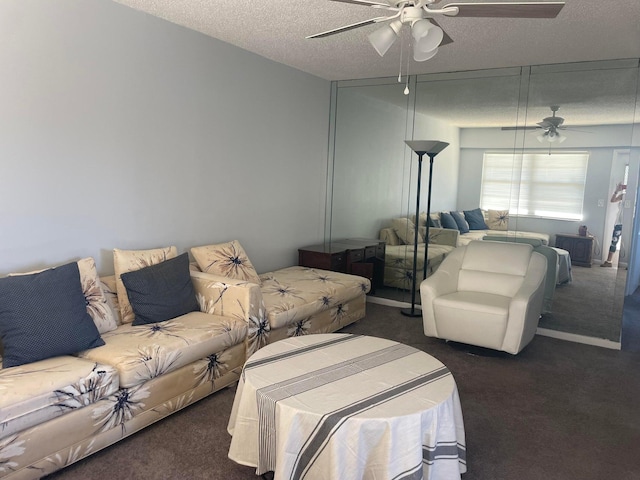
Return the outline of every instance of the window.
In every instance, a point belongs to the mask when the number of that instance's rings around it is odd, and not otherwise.
[[[588,159],[588,152],[554,153],[526,153],[522,154],[485,152],[484,157],[480,204],[483,209],[492,209],[503,210],[508,208],[511,214],[564,219],[581,220]]]

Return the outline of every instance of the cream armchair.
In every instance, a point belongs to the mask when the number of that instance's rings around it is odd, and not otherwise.
[[[533,339],[542,310],[547,262],[545,256],[533,251],[531,244],[473,241],[466,246],[459,247],[447,256],[436,272],[421,283],[421,301],[425,335],[517,354]]]

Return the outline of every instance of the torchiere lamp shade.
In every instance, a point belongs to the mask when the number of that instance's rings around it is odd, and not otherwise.
[[[418,155],[422,154],[426,154],[430,156],[435,156],[447,147],[449,143],[440,141],[424,140],[405,140],[405,143]]]

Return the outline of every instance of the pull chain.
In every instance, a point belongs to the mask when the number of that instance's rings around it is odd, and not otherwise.
[[[408,83],[409,85],[409,63],[410,55],[408,52],[407,58],[406,77],[406,83],[404,91],[404,95],[409,95],[410,91],[409,90]],[[409,45],[411,48],[411,43]],[[410,47],[409,50],[411,49]]]
[[[401,36],[401,45],[400,62],[398,79],[398,83],[401,83],[402,81],[401,71],[402,69],[402,64],[404,45],[404,36]]]

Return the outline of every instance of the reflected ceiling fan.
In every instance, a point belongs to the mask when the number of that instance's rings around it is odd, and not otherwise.
[[[388,12],[391,15],[377,17],[308,36],[306,39],[321,38],[376,23],[389,22],[381,28],[372,32],[368,37],[370,42],[380,56],[384,55],[399,36],[401,29],[405,26],[409,27],[414,40],[414,60],[420,62],[432,58],[437,52],[439,46],[454,42],[443,30],[433,18],[442,15],[456,17],[542,18],[555,18],[566,2],[542,2],[505,2],[449,3],[438,8],[432,7],[440,0],[329,0],[338,2],[354,4]]]
[[[546,117],[540,122],[537,123],[536,126],[512,127],[502,127],[502,130],[536,130],[538,141],[542,142],[561,143],[565,141],[567,137],[561,132],[567,130],[582,131],[580,130],[570,129],[563,125],[564,123],[564,118],[556,115],[556,114],[560,107],[556,105],[552,105],[550,108],[552,112],[552,116]]]

